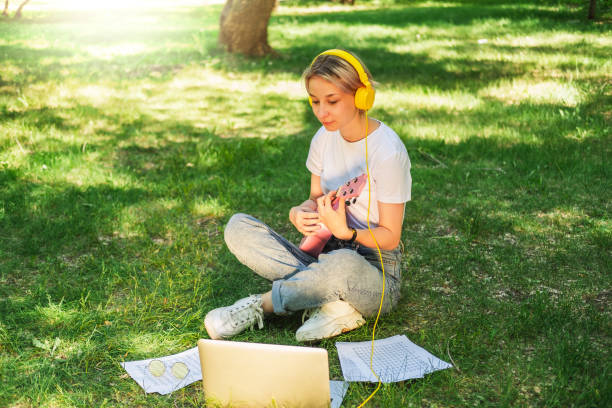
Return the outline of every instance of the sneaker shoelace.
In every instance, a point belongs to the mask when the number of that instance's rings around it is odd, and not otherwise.
[[[257,298],[254,298],[247,303],[230,308],[229,312],[232,318],[232,325],[235,327],[243,323],[247,322],[251,325],[249,327],[251,330],[256,322],[259,329],[263,329],[263,308]]]
[[[316,307],[318,308],[305,309],[302,315],[302,323],[303,325],[307,318],[309,318],[316,317],[320,311],[320,307]]]

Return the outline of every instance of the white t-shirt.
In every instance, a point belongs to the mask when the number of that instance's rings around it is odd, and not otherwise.
[[[411,189],[410,160],[404,145],[396,133],[380,121],[380,126],[367,137],[368,157],[368,163],[371,181],[370,216],[370,224],[372,228],[378,226],[379,216],[377,203],[403,203],[411,199]],[[343,183],[366,172],[365,149],[365,138],[355,142],[347,142],[338,131],[329,132],[322,126],[312,139],[306,165],[310,172],[321,177],[321,186],[325,194],[333,190],[337,190]],[[346,207],[347,219],[348,226],[359,229],[367,229],[368,188],[367,184],[355,203]]]

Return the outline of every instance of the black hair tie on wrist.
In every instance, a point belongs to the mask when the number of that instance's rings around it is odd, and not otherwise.
[[[352,237],[346,242],[351,243],[353,243],[355,240],[357,236],[357,230],[355,228],[351,228],[353,232]]]

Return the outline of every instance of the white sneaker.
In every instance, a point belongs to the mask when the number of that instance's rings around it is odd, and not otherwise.
[[[347,302],[340,300],[328,303],[318,308],[312,310],[310,318],[296,331],[296,339],[301,342],[308,341],[313,341],[331,337],[353,330],[362,326],[365,322],[363,316]]]
[[[262,295],[253,295],[239,300],[231,306],[217,308],[207,313],[204,324],[210,338],[216,340],[231,337],[240,333],[247,328],[251,328],[257,323],[259,329],[263,328],[263,320]]]

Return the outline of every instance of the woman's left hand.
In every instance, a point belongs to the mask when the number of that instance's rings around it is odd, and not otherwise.
[[[352,236],[352,231],[348,228],[346,220],[346,206],[344,200],[339,200],[338,210],[334,210],[332,206],[332,202],[336,195],[336,191],[331,191],[331,192],[318,198],[317,201],[317,207],[320,219],[336,238],[349,240]]]

